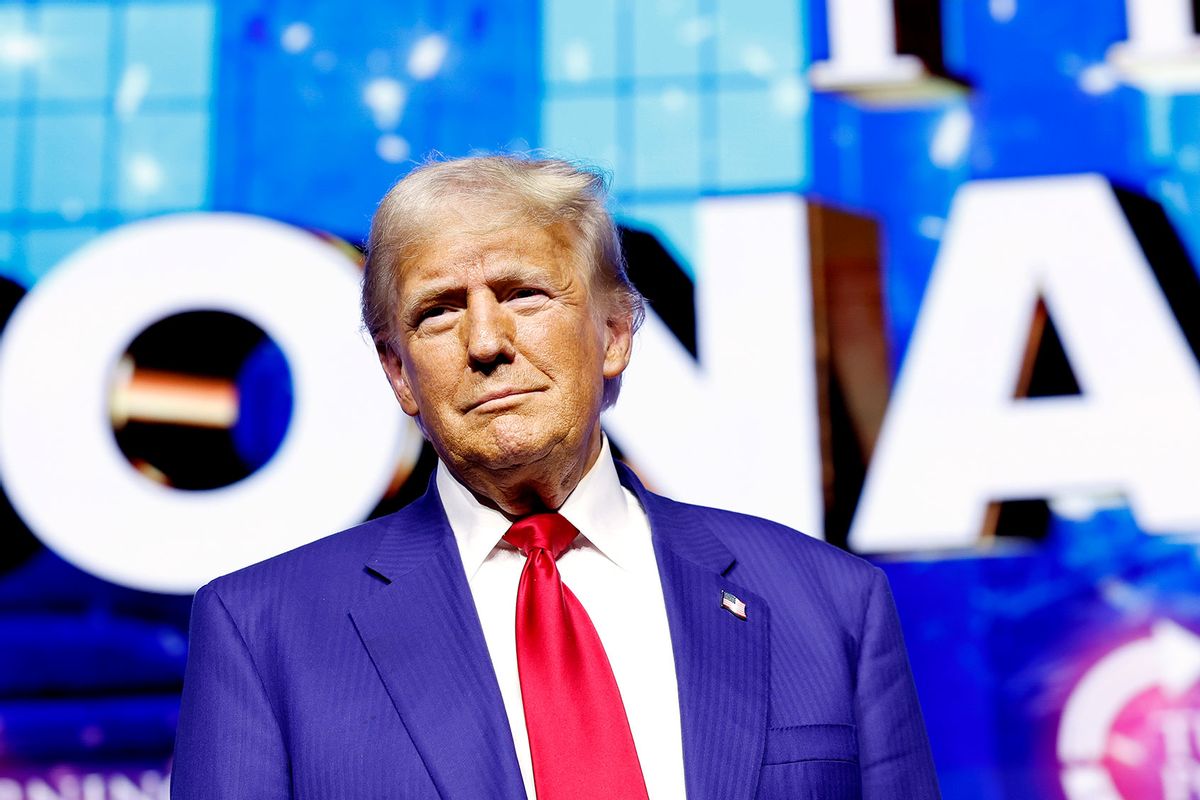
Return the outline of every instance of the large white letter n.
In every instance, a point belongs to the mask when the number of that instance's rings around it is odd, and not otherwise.
[[[1119,492],[1127,497],[1140,525],[1149,532],[1200,531],[1200,376],[1193,356],[1109,185],[1098,175],[972,183],[959,190],[913,337],[899,376],[851,530],[851,546],[870,552],[966,547],[976,542],[989,501]],[[1083,395],[1019,399],[1014,396],[1038,297],[1043,299],[1060,336]]]

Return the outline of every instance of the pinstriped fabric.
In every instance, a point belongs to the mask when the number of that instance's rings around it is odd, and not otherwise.
[[[180,717],[192,723],[178,732],[173,772],[172,796],[178,798],[214,796],[218,798],[253,797],[268,799],[290,797],[289,761],[277,715],[250,653],[219,595],[209,586],[198,591],[193,604],[191,647]],[[232,725],[225,720],[233,708],[238,718]],[[222,789],[211,795],[203,788],[219,785]]]
[[[768,760],[760,773],[757,798],[808,797],[836,800],[856,798],[871,800],[936,800],[940,794],[894,605],[882,572],[861,559],[775,523],[745,515],[677,503],[646,492],[631,474],[622,470],[622,478],[647,509],[660,549],[669,549],[754,591],[746,613],[751,616],[757,603],[770,609],[769,696],[763,753]],[[727,763],[687,759],[689,797],[694,773],[727,768]],[[705,654],[682,651],[676,643],[677,670],[682,677],[685,665]],[[671,582],[660,561],[665,592]],[[853,748],[848,747],[847,731],[853,731]],[[711,758],[714,748],[699,748]]]
[[[483,635],[455,548],[445,542],[434,557],[403,575],[368,603],[350,613],[383,683],[442,797],[524,797],[524,792],[511,734]]]
[[[177,738],[172,797],[217,800],[240,798],[524,798],[524,792],[498,691],[455,549],[433,544],[450,536],[435,492],[391,516],[365,524],[220,579],[201,590],[194,605],[189,662]],[[414,741],[431,720],[456,707],[469,722],[439,744],[439,755],[429,760]],[[396,711],[393,694],[422,709],[424,716],[411,720]],[[440,656],[430,649],[439,634],[455,639]],[[370,632],[373,650],[365,646],[355,622]],[[468,661],[474,666],[473,678],[455,669]]]
[[[174,798],[520,798],[525,796],[504,711],[468,587],[435,490],[398,512],[214,581],[197,595],[172,784]],[[651,520],[679,679],[686,779],[690,798],[932,799],[939,795],[894,608],[883,574],[865,562],[776,524],[741,515],[680,504],[647,493],[626,470],[621,479],[638,495]],[[741,621],[719,606],[722,589],[747,602],[747,621]]]
[[[880,791],[883,787],[911,798],[935,797],[937,784],[932,790],[901,770],[901,765],[919,765],[923,774],[934,775],[934,765],[923,725],[919,725],[921,715],[893,599],[885,575],[876,568],[867,610],[859,641],[858,682],[855,700],[860,729],[860,756],[864,786]]]
[[[857,763],[832,760],[808,760],[789,764],[773,764],[764,766],[760,787],[760,797],[775,797],[793,800],[836,800],[864,796]],[[897,800],[907,797],[901,793],[885,793],[877,796]]]
[[[677,554],[666,546],[657,551],[671,630],[679,689],[687,794],[695,800],[740,800],[754,797],[765,741],[769,663],[769,614],[765,605],[745,589]],[[720,606],[721,591],[731,592],[747,604],[747,620],[740,620]]]

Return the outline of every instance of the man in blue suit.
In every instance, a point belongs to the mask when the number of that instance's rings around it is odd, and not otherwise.
[[[212,582],[196,594],[172,785],[174,798],[646,798],[798,798],[924,800],[938,797],[936,779],[892,599],[880,570],[833,547],[763,519],[675,502],[648,492],[630,471],[614,462],[599,424],[600,410],[615,401],[641,311],[641,299],[627,280],[601,177],[562,161],[484,157],[428,164],[413,171],[384,197],[372,226],[363,296],[364,318],[399,403],[419,424],[440,458],[426,495],[403,509]]]

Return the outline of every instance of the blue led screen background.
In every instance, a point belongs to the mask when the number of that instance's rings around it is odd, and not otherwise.
[[[0,551],[0,798],[165,797],[192,590],[215,573],[398,507],[421,491],[434,457],[395,407],[352,318],[356,263],[374,205],[391,183],[430,153],[539,152],[586,160],[608,171],[632,275],[651,305],[622,401],[605,422],[616,449],[654,486],[672,495],[775,517],[875,560],[891,578],[946,798],[1148,800],[1200,797],[1200,502],[1195,447],[1200,444],[1200,46],[1193,3],[1169,0],[907,2],[656,0],[365,3],[125,2],[0,2],[0,316]],[[247,509],[267,517],[308,521],[268,532]]]

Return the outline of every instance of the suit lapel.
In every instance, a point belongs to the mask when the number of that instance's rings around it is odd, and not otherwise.
[[[397,514],[367,568],[389,583],[366,602],[350,611],[353,622],[440,795],[445,798],[525,798],[525,794],[509,726],[487,647],[454,540],[432,480],[425,495]]]
[[[618,465],[623,483],[637,495],[649,517],[669,621],[678,682],[687,793],[690,800],[741,800],[753,797],[758,783],[766,736],[769,670],[769,614],[766,602],[724,577],[735,562],[729,550],[708,530],[699,512],[648,492],[623,465]],[[727,591],[746,603],[746,621],[721,608],[721,591]]]

